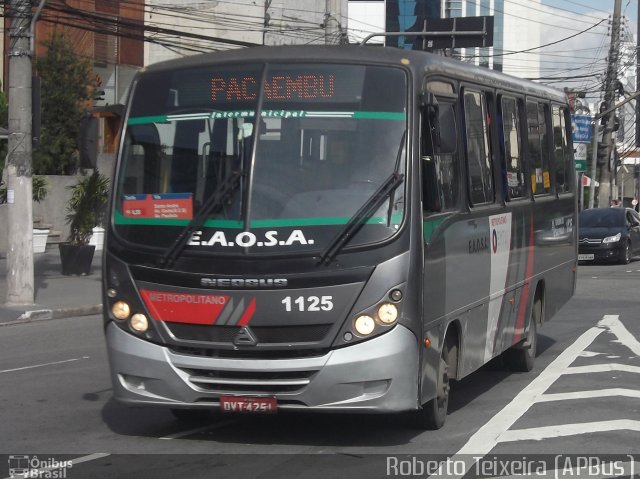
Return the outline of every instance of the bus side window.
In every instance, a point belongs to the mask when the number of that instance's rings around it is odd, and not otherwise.
[[[565,108],[557,106],[553,106],[552,111],[552,125],[553,125],[555,172],[556,182],[556,189],[558,193],[570,192],[571,188],[571,177],[572,179],[571,168],[570,153],[568,143],[567,124],[565,120]]]
[[[549,155],[547,125],[545,112],[547,107],[543,104],[532,101],[527,101],[528,150],[528,157],[531,170],[531,182],[532,190],[534,195],[540,195],[549,193],[551,189],[551,183],[549,165]]]
[[[494,190],[492,164],[489,147],[489,119],[486,101],[484,94],[477,92],[469,91],[464,93],[465,129],[465,133],[469,179],[469,192],[471,205],[491,203],[494,201]]]
[[[455,104],[450,102],[442,102],[437,105],[430,105],[423,110],[421,139],[421,153],[423,173],[422,172],[423,205],[424,211],[437,212],[450,210],[458,208],[459,188],[459,173],[457,149],[457,129],[455,109]]]
[[[508,201],[526,196],[525,189],[525,179],[522,161],[522,153],[520,129],[520,120],[518,107],[516,99],[511,97],[502,97],[500,102],[501,128],[502,140],[499,144],[503,150],[502,178],[506,194],[504,199]]]

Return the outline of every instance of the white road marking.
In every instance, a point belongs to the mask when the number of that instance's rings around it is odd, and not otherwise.
[[[619,320],[615,320],[609,327],[610,331],[618,338],[621,343],[629,348],[636,356],[640,356],[640,343],[628,330]]]
[[[594,357],[599,355],[603,355],[605,353],[586,351],[582,351],[579,356],[584,357]]]
[[[456,454],[485,455],[497,445],[499,436],[510,428],[531,406],[562,374],[564,370],[570,366],[584,349],[588,346],[604,331],[606,326],[617,316],[605,316],[596,326],[588,330],[566,349],[507,405],[476,432]]]
[[[48,366],[61,364],[78,361],[91,358],[88,356],[83,356],[83,357],[64,360],[52,362],[33,365],[22,367],[4,370],[0,370],[0,374],[5,373],[18,371],[31,369],[43,367]]]
[[[227,420],[214,424],[212,424],[177,433],[163,437],[158,438],[164,440],[169,440],[176,439],[184,437],[204,431],[217,429],[236,422],[235,420]]]
[[[573,425],[563,425],[510,431],[510,427],[527,412],[534,403],[543,400],[545,391],[562,375],[569,371],[581,371],[580,367],[569,367],[600,334],[607,330],[614,334],[635,353],[640,355],[640,344],[620,322],[618,315],[605,315],[596,326],[585,332],[553,361],[507,405],[480,428],[454,456],[451,461],[459,460],[466,464],[466,469],[461,477],[472,468],[478,458],[487,455],[499,442],[520,440],[518,434],[522,434],[522,437],[533,438],[537,433],[541,438],[562,435],[571,435],[620,429],[640,430],[640,421],[621,420],[617,421],[606,421]]]
[[[607,389],[583,391],[579,391],[563,393],[544,394],[539,397],[536,402],[548,402],[566,400],[574,400],[594,398],[618,396],[623,397],[640,398],[640,390],[636,390],[621,388],[610,388],[612,389]]]
[[[539,441],[544,439],[608,431],[621,430],[628,430],[640,432],[640,421],[632,420],[613,420],[609,421],[600,421],[583,423],[556,425],[544,427],[539,427],[506,431],[499,437],[499,442],[507,442],[525,440],[532,440]]]
[[[636,373],[640,374],[640,367],[616,363],[609,363],[605,364],[601,364],[582,366],[570,367],[565,370],[564,374],[588,374],[602,372],[610,372],[614,371]]]

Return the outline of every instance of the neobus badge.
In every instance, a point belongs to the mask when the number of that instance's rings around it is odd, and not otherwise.
[[[246,288],[262,288],[285,287],[288,285],[288,280],[284,278],[264,278],[260,279],[254,278],[201,278],[200,282],[201,286],[210,287],[223,287]]]

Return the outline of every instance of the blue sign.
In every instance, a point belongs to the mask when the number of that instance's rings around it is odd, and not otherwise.
[[[581,115],[571,115],[573,138],[573,143],[590,143],[592,140],[592,129],[593,131],[592,122],[593,120],[591,116]]]

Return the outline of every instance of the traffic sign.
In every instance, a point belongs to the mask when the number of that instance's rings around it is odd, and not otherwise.
[[[575,143],[574,146],[575,147],[574,158],[576,160],[586,160],[587,158],[587,143]]]
[[[584,160],[575,160],[575,170],[578,172],[585,172],[587,168],[587,161],[586,159]]]
[[[573,142],[583,142],[588,143],[592,141],[592,117],[584,115],[571,115],[573,138]]]

